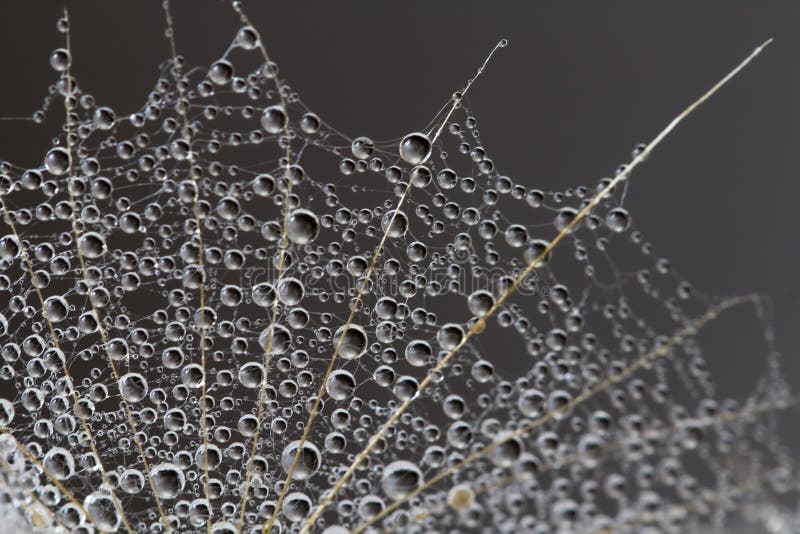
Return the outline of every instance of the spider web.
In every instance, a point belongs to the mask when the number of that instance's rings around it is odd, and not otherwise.
[[[122,115],[94,100],[70,74],[69,19],[58,21],[68,43],[49,58],[58,78],[35,122],[64,102],[64,129],[37,169],[0,163],[4,223],[0,269],[3,397],[0,401],[2,496],[38,531],[343,532],[370,530],[544,532],[681,531],[754,525],[791,532],[798,479],[791,456],[779,443],[773,412],[794,404],[774,349],[768,298],[756,294],[716,300],[693,287],[655,250],[624,205],[628,176],[656,144],[635,146],[630,160],[599,181],[546,192],[503,174],[480,130],[468,93],[492,56],[419,132],[388,140],[346,136],[308,109],[271,59],[239,3],[232,4],[243,25],[221,56],[201,67],[184,64],[166,3],[165,17],[172,54],[160,66],[160,75],[139,110]],[[702,351],[705,324],[724,324],[727,314],[750,314],[752,331],[710,333],[761,339],[762,373],[738,399],[720,396],[713,371],[719,359]]]

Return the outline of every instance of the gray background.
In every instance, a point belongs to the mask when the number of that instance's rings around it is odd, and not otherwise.
[[[554,190],[594,183],[628,158],[633,145],[649,140],[679,112],[765,39],[775,37],[775,42],[759,59],[668,139],[634,177],[626,202],[641,230],[699,290],[721,296],[757,291],[769,294],[774,302],[778,346],[784,355],[786,377],[795,384],[800,374],[797,352],[800,339],[797,274],[800,270],[797,153],[800,120],[799,3],[788,1],[585,1],[491,2],[418,0],[398,2],[246,2],[248,13],[261,32],[272,59],[310,107],[343,132],[380,139],[394,138],[425,125],[454,90],[463,85],[499,38],[508,38],[511,46],[499,51],[469,97],[480,123],[481,135],[500,171],[526,186]],[[160,0],[127,2],[69,1],[73,32],[73,71],[83,88],[123,115],[142,104],[157,75],[157,64],[169,55]],[[17,2],[3,6],[0,22],[0,51],[3,77],[0,86],[0,116],[26,115],[38,108],[55,74],[47,64],[50,52],[64,43],[54,26],[63,4],[55,2]],[[208,64],[225,50],[239,24],[226,2],[174,0],[177,47],[190,64]],[[763,357],[733,333],[752,322],[752,317],[742,313],[721,327],[709,327],[708,354],[721,381],[745,389],[750,382],[753,360]],[[43,127],[27,122],[0,122],[0,158],[22,165],[39,165],[64,116],[57,102]],[[789,439],[800,444],[796,430]]]

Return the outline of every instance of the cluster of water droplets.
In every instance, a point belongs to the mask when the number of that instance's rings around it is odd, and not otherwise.
[[[687,531],[697,526],[770,522],[735,503],[780,502],[797,491],[797,472],[775,435],[773,411],[790,399],[772,345],[767,302],[758,296],[739,301],[753,316],[751,336],[763,335],[764,374],[741,399],[719,398],[711,369],[720,355],[705,356],[694,331],[730,307],[695,290],[649,242],[622,203],[625,181],[584,217],[579,214],[626,166],[603,179],[557,191],[537,190],[534,177],[508,178],[485,145],[464,91],[452,96],[431,123],[393,141],[345,136],[307,108],[265,53],[257,30],[244,24],[222,57],[196,68],[170,56],[141,108],[125,115],[100,104],[71,77],[69,50],[55,50],[49,61],[59,76],[37,121],[67,105],[66,125],[36,168],[0,163],[3,222],[0,232],[0,393],[0,463],[4,503],[42,532],[348,532],[352,531],[525,532]],[[772,522],[775,531],[791,531],[797,517],[788,512]]]

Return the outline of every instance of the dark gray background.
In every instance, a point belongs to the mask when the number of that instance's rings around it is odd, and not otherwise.
[[[768,37],[776,40],[746,71],[679,128],[635,175],[626,202],[641,230],[699,290],[721,296],[760,291],[774,299],[777,337],[788,379],[796,384],[800,371],[797,355],[800,339],[797,273],[800,269],[797,150],[800,139],[800,69],[798,65],[800,4],[792,1],[520,1],[408,0],[401,2],[246,2],[245,7],[282,72],[311,108],[345,133],[387,140],[424,126],[455,89],[461,88],[499,38],[508,38],[511,46],[499,51],[469,97],[480,123],[481,135],[500,171],[527,186],[554,190],[593,184],[627,159],[634,144],[649,140],[680,111]],[[73,71],[83,88],[123,115],[142,104],[157,75],[157,64],[169,55],[160,0],[128,2],[69,1],[73,32]],[[55,75],[47,63],[49,53],[64,43],[54,26],[64,4],[57,2],[17,2],[4,6],[0,20],[0,50],[3,76],[0,85],[0,116],[26,115],[37,109]],[[190,64],[208,64],[225,50],[239,24],[227,2],[174,0],[177,47]],[[64,116],[58,102],[43,127],[27,122],[0,122],[0,158],[22,165],[39,165]],[[745,348],[732,332],[752,319],[744,315],[714,330],[709,355],[730,383],[748,385],[752,360],[763,355]]]

